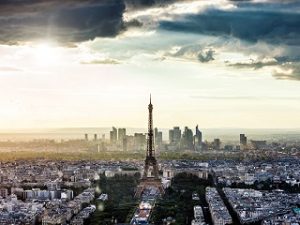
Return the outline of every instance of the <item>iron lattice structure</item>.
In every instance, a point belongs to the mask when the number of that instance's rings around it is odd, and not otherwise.
[[[148,106],[149,113],[148,120],[148,126],[147,149],[147,157],[155,157],[154,141],[153,136],[153,106],[151,100],[151,94],[150,96],[150,102]]]
[[[136,193],[136,197],[139,197],[146,188],[151,186],[156,188],[159,190],[160,194],[164,194],[164,189],[161,183],[161,181],[159,177],[158,166],[157,161],[155,157],[154,138],[153,125],[153,106],[151,100],[151,94],[150,96],[150,102],[148,106],[149,113],[148,122],[147,146],[146,158],[145,160],[144,171],[140,184],[138,185]]]
[[[147,144],[147,152],[145,162],[143,178],[147,178],[150,174],[150,177],[159,178],[157,161],[155,157],[154,141],[153,128],[153,106],[151,102],[151,95],[150,98],[150,103],[148,106],[149,114],[148,121],[148,125]],[[152,168],[152,171],[149,171],[150,168]]]

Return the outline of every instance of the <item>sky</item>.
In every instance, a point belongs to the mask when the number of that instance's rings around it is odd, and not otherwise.
[[[202,128],[300,128],[300,2],[296,0],[158,0],[66,0],[0,0],[0,130],[26,128],[93,127],[147,127],[147,106],[151,92],[154,109],[154,126],[168,128],[176,125],[193,127],[197,124]]]

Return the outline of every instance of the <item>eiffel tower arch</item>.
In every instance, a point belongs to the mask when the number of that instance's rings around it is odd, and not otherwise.
[[[151,102],[151,94],[150,96],[150,103],[148,106],[149,113],[148,124],[147,145],[146,160],[145,158],[144,171],[142,177],[136,191],[135,196],[136,197],[140,197],[144,190],[150,187],[153,187],[157,189],[162,196],[164,193],[164,189],[162,185],[161,180],[159,177],[158,166],[157,161],[155,157],[154,141],[153,128],[153,117],[152,113],[153,109],[153,106]]]

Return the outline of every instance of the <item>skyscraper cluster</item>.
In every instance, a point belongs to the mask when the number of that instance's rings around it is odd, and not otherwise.
[[[93,139],[89,139],[89,134],[86,133],[84,136],[84,140],[87,141],[91,140],[96,141],[98,141],[98,134],[97,133],[93,134]],[[103,133],[102,137],[103,141],[105,139],[105,135]]]
[[[121,148],[123,150],[127,150],[127,142],[128,140],[126,138],[126,128],[120,128],[112,127],[112,130],[110,132],[110,144],[111,144],[113,148]]]
[[[144,150],[146,146],[146,142],[147,138],[145,133],[135,133],[132,135],[127,135],[126,130],[126,128],[120,128],[112,127],[112,129],[110,132],[110,145],[109,149],[114,150],[121,150],[125,151],[132,150]],[[155,128],[154,131],[154,139],[155,147],[159,149],[162,145],[163,143],[162,132],[157,129],[159,128]]]
[[[171,150],[180,150],[178,149],[187,150],[194,150],[199,151],[201,150],[203,145],[202,138],[202,133],[199,129],[197,124],[195,132],[195,136],[192,130],[186,126],[183,131],[182,133],[181,128],[177,126],[170,130],[169,131],[169,142],[168,149]]]

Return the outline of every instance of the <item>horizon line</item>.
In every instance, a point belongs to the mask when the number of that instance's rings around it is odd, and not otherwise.
[[[112,126],[102,126],[104,127],[98,126],[88,126],[84,127],[80,126],[72,127],[43,127],[37,128],[39,127],[34,127],[30,128],[30,127],[10,128],[4,128],[0,129],[0,133],[2,133],[8,131],[22,131],[37,130],[35,131],[42,130],[53,130],[74,129],[110,129],[113,127],[119,128],[136,129],[147,129],[147,127],[140,127],[122,126],[118,126],[114,125]],[[201,127],[198,129],[203,130],[215,130],[213,129],[220,130],[242,130],[240,129],[249,130],[299,130],[300,132],[300,127],[298,128],[285,127],[279,128],[273,127],[275,128],[267,127],[258,127],[254,128],[244,127]],[[166,130],[176,127],[184,128],[186,126],[174,125],[175,126],[167,127],[161,127],[155,126],[155,128]],[[186,127],[190,128],[195,128],[193,127],[188,126]]]

